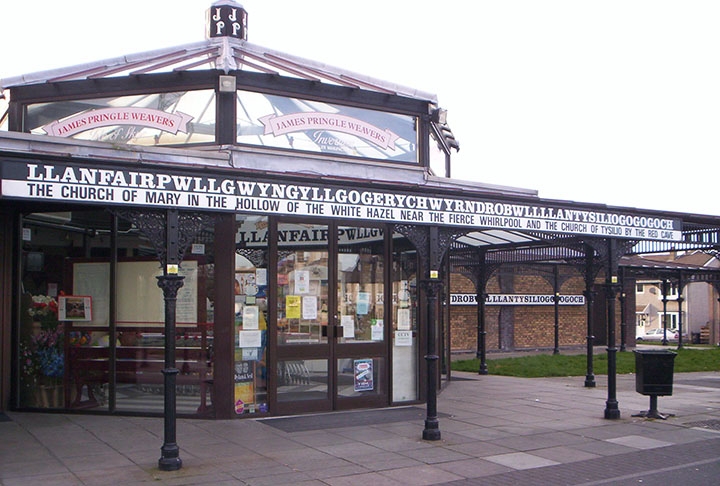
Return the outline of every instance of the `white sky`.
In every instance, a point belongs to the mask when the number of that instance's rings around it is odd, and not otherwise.
[[[717,168],[720,157],[720,3],[716,0],[444,0],[366,0],[354,2],[333,0],[238,0],[249,13],[249,42],[434,93],[448,113],[448,121],[462,148],[453,158],[453,178],[539,190],[540,197],[661,210],[720,215]],[[35,0],[31,2],[7,1],[0,7],[0,78],[204,40],[205,13],[213,0],[126,0],[122,2]]]

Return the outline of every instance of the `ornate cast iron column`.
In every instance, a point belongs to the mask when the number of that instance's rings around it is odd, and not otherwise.
[[[486,340],[487,333],[486,328],[486,308],[485,304],[487,296],[486,289],[488,279],[499,265],[486,265],[486,251],[481,249],[469,250],[463,255],[466,260],[466,263],[454,266],[475,285],[476,294],[477,316],[477,333],[476,356],[479,361],[479,368],[478,373],[481,375],[488,375],[488,369],[486,358],[487,345]]]
[[[163,271],[162,275],[158,277],[158,286],[163,290],[164,304],[164,322],[165,342],[164,365],[162,372],[164,376],[164,442],[161,448],[161,457],[158,462],[159,469],[167,471],[177,470],[182,467],[182,461],[179,456],[179,449],[176,439],[176,379],[179,371],[176,367],[176,341],[175,336],[177,292],[182,287],[184,277],[179,275],[179,269],[186,249],[203,227],[211,222],[209,216],[192,213],[180,213],[174,209],[163,211],[114,210],[116,215],[132,222],[140,231],[146,235],[155,248]]]
[[[554,347],[553,354],[559,354],[559,313],[560,293],[559,270],[558,265],[554,265],[553,272],[553,284],[554,294],[553,298],[554,308]]]
[[[586,286],[586,288],[583,293],[586,299],[587,325],[586,348],[586,375],[584,385],[586,387],[596,387],[593,362],[594,337],[592,328],[593,324],[593,320],[592,316],[595,293],[592,289]]]
[[[418,257],[422,263],[421,268],[428,274],[426,278],[419,279],[426,295],[427,337],[427,352],[425,356],[427,373],[427,410],[423,440],[441,440],[441,435],[437,413],[437,386],[438,378],[437,331],[436,327],[437,297],[443,286],[443,281],[440,277],[439,271],[442,260],[454,237],[465,232],[444,228],[398,224],[394,229],[408,238],[418,252]]]
[[[176,381],[179,371],[176,366],[176,361],[175,357],[176,351],[175,343],[176,339],[175,327],[176,321],[176,306],[178,290],[183,286],[184,277],[171,272],[177,272],[176,268],[169,268],[162,276],[158,276],[158,285],[163,291],[165,306],[165,343],[164,366],[162,372],[164,376],[164,442],[161,448],[161,457],[158,462],[159,468],[165,471],[179,470],[182,466],[182,461],[179,456],[179,449],[176,439]],[[173,264],[168,263],[168,268]]]
[[[608,345],[607,349],[608,359],[608,395],[604,415],[606,419],[620,419],[620,413],[616,396],[616,358],[617,348],[615,347],[616,335],[616,317],[615,315],[616,307],[615,303],[618,290],[618,247],[616,239],[607,239],[607,246],[608,248],[605,287],[606,287],[608,338]]]
[[[179,218],[177,210],[168,210],[166,214],[165,239],[166,245],[166,260],[163,269],[163,275],[158,277],[158,286],[163,290],[164,302],[164,327],[165,339],[164,368],[162,372],[164,376],[164,442],[161,448],[161,457],[158,462],[160,469],[166,471],[179,470],[182,466],[182,461],[179,456],[179,449],[176,439],[176,382],[179,371],[176,366],[176,306],[178,290],[184,285],[184,277],[179,275],[180,254],[178,249],[179,239]]]
[[[667,324],[668,320],[667,307],[669,288],[669,282],[667,278],[663,278],[661,286],[662,297],[663,313],[663,333],[662,346],[668,346],[667,333]]]
[[[620,279],[620,291],[619,300],[621,308],[620,309],[620,320],[621,318],[620,327],[621,331],[620,342],[620,351],[622,352],[626,351],[627,318],[626,305],[626,294],[624,272],[622,268],[619,269]]]
[[[424,356],[427,364],[427,410],[425,424],[423,435],[423,440],[441,440],[441,435],[437,413],[437,389],[438,357],[436,349],[436,344],[437,335],[436,328],[437,296],[442,291],[443,285],[443,281],[432,277],[421,281],[422,287],[426,293],[428,326],[427,337],[427,354]]]
[[[485,259],[486,252],[482,250],[478,252],[479,256],[478,260],[479,262],[476,280],[477,322],[477,347],[476,356],[479,360],[479,367],[478,374],[485,375],[489,374],[486,358],[487,350],[486,335],[487,337],[486,324],[486,301],[487,295],[486,290],[488,277],[492,272],[487,271]]]
[[[586,350],[587,366],[584,387],[595,387],[596,385],[593,365],[594,343],[595,338],[593,334],[594,321],[593,316],[593,304],[596,292],[593,289],[595,279],[600,268],[595,263],[595,250],[591,244],[585,244],[585,261],[584,270],[585,290],[583,293],[586,300],[586,319],[587,323]]]
[[[683,306],[684,298],[682,297],[683,293],[683,288],[685,284],[683,280],[683,275],[682,271],[678,271],[678,292],[677,296],[678,318],[678,349],[683,349]]]

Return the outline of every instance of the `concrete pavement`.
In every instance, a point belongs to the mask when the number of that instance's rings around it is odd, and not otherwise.
[[[596,376],[597,388],[584,388],[584,377],[527,379],[453,372],[454,380],[446,385],[437,399],[442,440],[429,442],[421,440],[426,408],[421,406],[273,419],[220,421],[178,419],[177,440],[183,465],[179,471],[163,472],[156,467],[163,441],[163,419],[91,415],[8,413],[9,421],[0,422],[0,485],[111,485],[142,484],[195,485],[422,485],[439,484],[466,485],[527,485],[672,484],[715,485],[720,474],[720,372],[675,374],[673,396],[658,397],[658,411],[675,415],[663,420],[631,416],[649,408],[649,397],[636,393],[634,375],[618,375],[617,390],[621,419],[609,420],[602,418],[607,397],[606,376]]]

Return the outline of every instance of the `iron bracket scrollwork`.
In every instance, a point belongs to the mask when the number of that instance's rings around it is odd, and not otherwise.
[[[393,229],[408,239],[416,249],[421,260],[427,263],[429,269],[439,269],[443,259],[447,251],[451,246],[453,240],[459,236],[467,234],[467,230],[459,230],[452,228],[426,226],[405,224],[396,224]],[[437,234],[433,236],[433,229],[437,229]]]
[[[174,255],[169,258],[167,240],[168,213],[173,209],[165,210],[111,209],[113,214],[132,223],[141,232],[146,236],[153,246],[164,269],[169,261],[173,259]],[[193,212],[178,212],[177,245],[177,263],[181,263],[187,249],[204,227],[211,226],[214,220],[214,216]]]

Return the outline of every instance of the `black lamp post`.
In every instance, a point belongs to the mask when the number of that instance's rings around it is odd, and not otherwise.
[[[478,373],[481,375],[486,375],[489,373],[486,358],[487,353],[486,342],[486,338],[487,334],[486,329],[485,302],[487,295],[484,291],[477,291],[477,301],[478,334],[477,338],[478,342],[478,349],[475,356],[479,359],[479,368]],[[478,286],[482,285],[483,289],[485,285],[483,281],[482,283],[478,283]]]
[[[422,282],[426,293],[428,314],[427,353],[425,357],[427,364],[427,411],[425,423],[425,427],[423,431],[423,440],[441,440],[441,435],[437,413],[437,385],[438,357],[436,349],[436,307],[437,297],[443,286],[443,282],[435,275],[431,271],[431,278],[427,279]]]
[[[182,467],[182,461],[179,456],[179,448],[176,441],[176,382],[179,371],[176,367],[176,308],[178,291],[183,285],[184,277],[179,275],[179,269],[185,249],[203,227],[210,224],[212,218],[201,213],[180,213],[175,209],[156,211],[140,211],[132,209],[112,211],[118,216],[130,221],[144,233],[156,249],[164,273],[158,277],[158,286],[163,290],[164,304],[164,329],[165,337],[164,368],[162,372],[164,376],[164,442],[161,448],[161,457],[158,462],[160,470],[168,471],[177,470]]]
[[[183,285],[184,277],[170,273],[158,277],[158,285],[163,291],[165,306],[165,345],[164,368],[162,372],[164,376],[164,442],[161,448],[161,457],[158,462],[159,468],[165,471],[173,471],[182,468],[182,461],[179,456],[179,449],[176,439],[176,379],[179,371],[176,367],[175,357],[176,345],[176,331],[175,333],[177,292]],[[174,267],[170,269],[177,271]]]
[[[586,376],[584,384],[585,387],[595,387],[596,385],[593,364],[594,338],[593,331],[593,302],[595,293],[592,289],[595,274],[594,269],[594,250],[588,245],[586,247],[585,280],[586,287],[584,294],[586,301],[586,305],[587,335],[586,340],[587,344],[586,351],[587,367],[586,372]]]
[[[618,275],[617,277],[618,266],[617,243],[615,239],[608,239],[608,263],[606,271],[606,285],[608,340],[607,354],[608,356],[608,396],[604,413],[605,419],[620,419],[620,412],[616,395],[616,355],[617,351],[616,344],[616,316],[615,318],[616,307],[615,303],[618,289]]]
[[[487,334],[486,329],[486,321],[485,304],[487,295],[485,291],[486,290],[487,278],[485,259],[485,251],[478,251],[478,265],[476,273],[475,271],[476,289],[477,313],[477,347],[476,356],[479,360],[479,368],[478,373],[481,375],[488,375],[488,368],[486,360],[486,338]]]
[[[620,351],[622,352],[626,351],[626,335],[627,331],[626,314],[626,293],[623,291],[621,291],[619,298],[621,309],[621,319],[620,326],[621,330],[620,345]]]
[[[179,245],[179,215],[177,210],[167,210],[166,217],[165,235],[166,241],[166,259],[163,275],[158,277],[158,285],[163,291],[164,300],[165,338],[164,368],[162,372],[164,376],[164,442],[161,448],[161,457],[158,462],[159,468],[165,471],[173,471],[182,468],[182,461],[179,456],[179,448],[176,441],[176,379],[179,371],[176,367],[176,307],[178,290],[183,286],[184,277],[179,275],[179,263],[181,259]]]
[[[667,279],[663,279],[662,284],[662,292],[663,314],[663,333],[662,346],[668,346],[667,333],[667,322],[668,318],[667,307],[669,288],[669,282]]]
[[[555,355],[559,354],[559,306],[560,300],[559,277],[559,270],[557,264],[554,267],[554,277],[553,281],[554,293],[553,297],[554,311],[554,347],[553,354]]]

